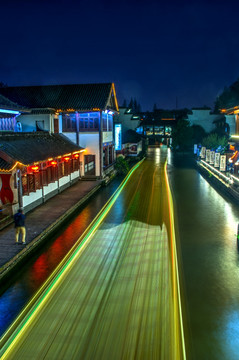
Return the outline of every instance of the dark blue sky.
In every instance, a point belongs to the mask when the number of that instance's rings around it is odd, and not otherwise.
[[[231,0],[223,1],[174,1],[130,0],[117,2],[106,0],[99,1],[53,0],[8,0],[4,5],[0,5],[1,19],[1,37],[2,49],[0,59],[0,80],[10,85],[28,85],[109,82],[115,82],[118,99],[120,104],[126,99],[134,97],[141,103],[143,110],[151,110],[155,102],[160,108],[174,108],[178,97],[178,107],[213,106],[216,96],[220,94],[225,85],[229,85],[239,78],[239,26],[238,22],[239,4]]]

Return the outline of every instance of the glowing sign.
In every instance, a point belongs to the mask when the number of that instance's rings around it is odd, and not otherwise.
[[[121,124],[115,124],[115,150],[118,151],[116,150],[121,150],[122,146],[122,140],[121,136],[122,132],[122,128]]]

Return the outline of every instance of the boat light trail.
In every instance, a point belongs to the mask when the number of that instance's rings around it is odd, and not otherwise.
[[[169,184],[168,176],[167,171],[167,159],[164,166],[165,179],[168,197],[169,212],[170,224],[171,231],[172,257],[173,265],[172,263],[173,271],[173,278],[174,276],[173,284],[174,288],[175,286],[175,281],[177,285],[178,305],[180,321],[181,334],[181,338],[183,355],[183,359],[186,360],[186,356],[185,341],[183,324],[182,311],[181,301],[180,288],[179,277],[178,264],[177,257],[176,240],[175,236],[174,219],[174,209],[172,196]],[[175,306],[176,305],[176,301],[174,301]],[[174,273],[176,269],[176,274]],[[175,274],[177,278],[175,279]]]
[[[4,334],[0,340],[0,350],[1,360],[5,359],[10,353],[14,346],[34,320],[35,318],[57,286],[73,265],[89,242],[93,235],[108,213],[112,207],[134,171],[140,166],[144,159],[143,159],[133,167],[117,189],[110,198],[95,218],[77,241],[73,248],[64,258],[60,263],[46,282],[42,286],[31,300]]]

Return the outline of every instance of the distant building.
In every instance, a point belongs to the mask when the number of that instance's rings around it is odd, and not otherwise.
[[[119,107],[119,113],[114,117],[115,122],[123,124],[122,125],[122,129],[123,131],[132,130],[136,130],[136,129],[140,123],[141,118],[142,118],[140,114],[135,114],[133,113],[131,108],[125,107]]]
[[[193,108],[192,107],[191,112],[188,113],[188,118],[190,125],[199,125],[208,133],[216,129],[216,122],[223,120],[224,116],[221,114],[214,114],[212,113],[211,108],[207,108],[205,107],[203,108]]]
[[[113,82],[103,84],[84,84],[62,85],[36,86],[10,87],[0,88],[0,93],[8,98],[12,101],[17,102],[25,106],[32,111],[28,114],[20,115],[19,118],[21,120],[23,132],[47,131],[53,134],[63,134],[75,144],[85,148],[85,152],[81,156],[80,162],[81,170],[81,176],[89,178],[102,178],[114,169],[115,154],[113,134],[113,115],[118,112],[118,105]]]

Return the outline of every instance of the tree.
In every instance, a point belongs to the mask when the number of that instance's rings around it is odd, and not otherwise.
[[[228,145],[228,138],[225,136],[219,136],[219,135],[215,133],[212,133],[207,136],[208,137],[203,138],[202,143],[202,145],[206,147],[207,149],[216,150],[220,147],[223,150],[225,150]]]
[[[0,81],[0,88],[3,88],[9,86],[5,83]]]
[[[205,138],[206,136],[206,132],[202,126],[198,125],[192,125],[193,135],[192,134],[194,144],[201,144],[204,137]]]
[[[177,123],[176,127],[173,129],[172,134],[172,145],[174,149],[177,149],[182,151],[191,149],[193,144],[193,130],[191,126],[190,127],[189,122],[188,120],[180,119]]]
[[[231,108],[239,105],[239,80],[236,81],[228,87],[224,87],[224,89],[222,93],[217,97],[215,102],[214,111],[216,113],[220,112],[220,109],[227,108]]]
[[[115,168],[117,171],[119,175],[126,175],[128,173],[129,169],[129,165],[128,163],[123,156],[118,156],[116,159]]]
[[[122,107],[127,108],[127,102],[125,98],[122,105]]]

